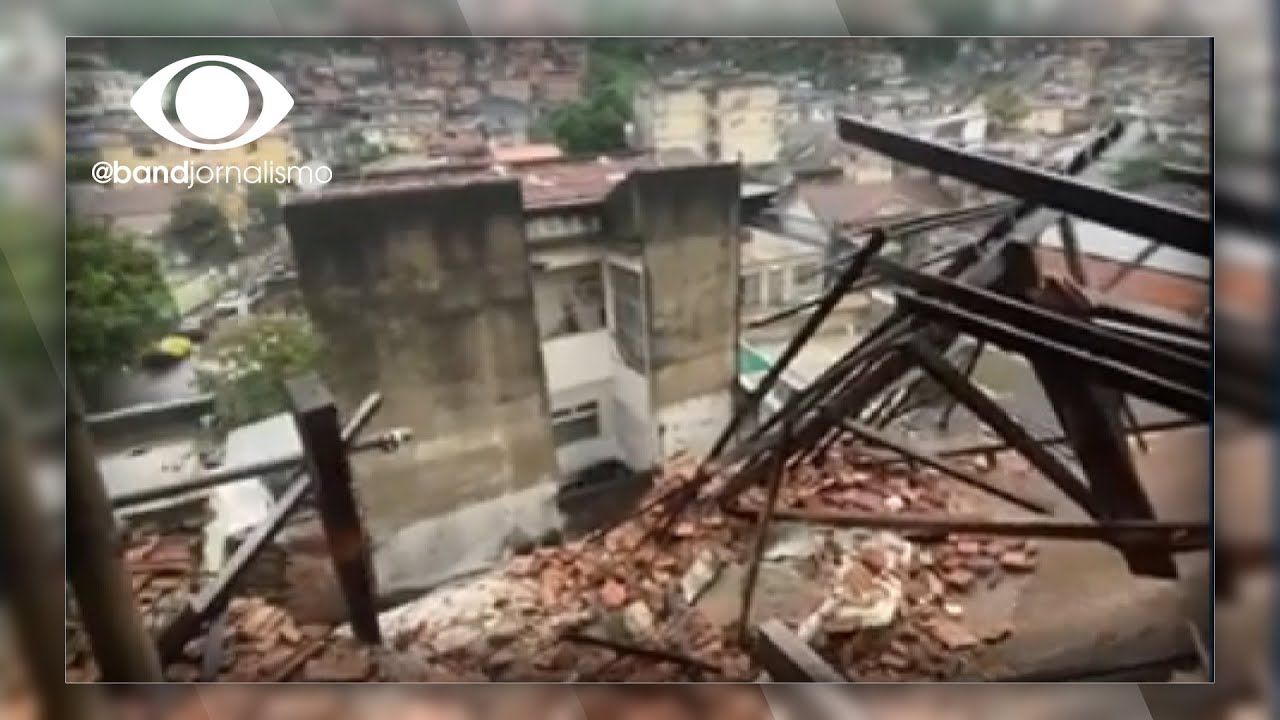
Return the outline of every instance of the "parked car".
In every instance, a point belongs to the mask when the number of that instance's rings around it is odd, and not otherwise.
[[[165,337],[144,351],[140,359],[143,366],[154,369],[168,368],[190,357],[194,346],[190,339],[182,335],[174,334]]]

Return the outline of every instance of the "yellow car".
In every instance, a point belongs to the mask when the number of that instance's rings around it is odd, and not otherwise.
[[[141,359],[146,366],[157,367],[171,365],[186,359],[190,356],[194,348],[193,342],[187,337],[180,335],[170,335],[163,338],[145,351]]]

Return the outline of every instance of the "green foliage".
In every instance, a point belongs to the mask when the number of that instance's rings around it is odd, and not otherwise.
[[[205,391],[214,393],[216,412],[223,423],[231,427],[259,420],[285,410],[288,406],[282,383],[289,377],[315,369],[319,361],[322,346],[319,338],[305,318],[285,315],[269,315],[250,318],[232,325],[212,339],[202,350],[202,368],[199,373],[199,383]]]
[[[158,339],[175,320],[176,312],[155,256],[137,245],[131,238],[104,225],[73,225],[67,230],[66,279],[67,353],[70,365],[83,381],[93,384],[105,374],[132,362],[146,345]]]
[[[554,140],[567,154],[595,154],[612,152],[626,148],[625,126],[631,119],[631,99],[640,72],[639,63],[633,56],[643,51],[641,47],[624,46],[616,54],[594,47],[590,56],[583,99],[554,109],[534,129],[535,136]]]
[[[1001,129],[1010,129],[1014,127],[1029,115],[1030,108],[1021,93],[1011,85],[1000,85],[984,95],[983,100],[984,107],[989,118]]]
[[[890,48],[901,55],[909,71],[918,73],[933,71],[954,61],[958,54],[963,38],[941,37],[931,37],[927,38],[894,38],[887,41]]]
[[[194,263],[219,263],[231,261],[238,254],[234,234],[222,210],[201,193],[192,191],[182,196],[172,210],[170,218],[162,233],[171,247],[180,251]]]

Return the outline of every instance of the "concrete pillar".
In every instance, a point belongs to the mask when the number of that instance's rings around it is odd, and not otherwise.
[[[392,455],[354,458],[357,488],[374,542],[380,542],[424,521],[546,484],[554,486],[556,467],[534,306],[519,184],[510,180],[454,185],[330,189],[319,195],[293,199],[284,209],[305,306],[327,345],[324,376],[347,411],[367,393],[379,389],[386,401],[374,425],[412,427],[414,445]],[[506,529],[490,520],[483,532],[499,537]],[[434,542],[442,556],[452,540]]]
[[[733,389],[737,374],[739,241],[738,233],[741,185],[740,168],[736,163],[634,171],[627,181],[636,233],[641,241],[641,254],[645,270],[650,346],[649,378],[661,458],[685,449],[699,454],[707,450],[731,416]]]

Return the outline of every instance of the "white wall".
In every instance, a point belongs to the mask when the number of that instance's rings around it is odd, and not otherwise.
[[[553,396],[585,385],[610,381],[613,375],[613,341],[607,328],[591,332],[574,334],[551,339],[541,344],[549,394]]]
[[[633,470],[641,471],[651,468],[658,461],[657,442],[657,429],[653,416],[648,379],[622,364],[620,358],[615,358],[613,378],[614,382],[615,406],[612,415],[615,439],[619,450],[619,459]]]
[[[617,458],[621,455],[616,438],[614,418],[615,407],[612,379],[606,376],[603,380],[553,392],[549,395],[552,413],[591,402],[595,403],[598,411],[600,435],[593,439],[576,442],[566,445],[556,445],[556,455],[562,478],[567,481],[572,480],[575,474],[593,465],[608,460]]]

